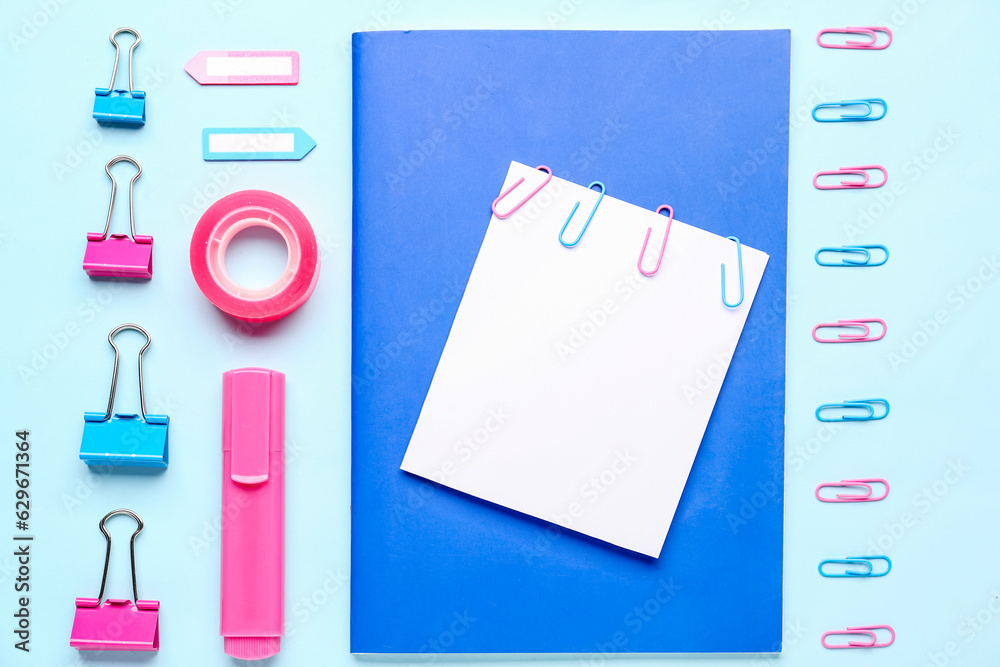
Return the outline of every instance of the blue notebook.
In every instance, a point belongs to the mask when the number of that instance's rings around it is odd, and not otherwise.
[[[353,653],[716,652],[777,652],[781,645],[787,189],[790,33],[785,30],[702,32],[439,31],[361,33],[354,35],[354,179],[351,648]],[[557,175],[581,184],[600,179],[616,197],[651,209],[670,202],[678,218],[762,250],[771,258],[659,559],[644,557],[411,476],[399,468],[490,219],[490,202],[496,197],[511,160],[549,166]]]

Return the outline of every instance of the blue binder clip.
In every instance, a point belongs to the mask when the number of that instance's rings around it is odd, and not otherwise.
[[[151,343],[151,337],[144,329],[134,324],[122,324],[109,334],[108,340],[115,352],[115,360],[108,406],[105,413],[86,412],[80,457],[87,465],[97,465],[166,468],[168,464],[168,416],[147,414],[144,397],[142,369],[142,355]],[[113,340],[115,335],[126,329],[138,331],[146,337],[146,343],[138,353],[138,371],[141,414],[113,414],[119,365],[119,351]]]
[[[141,126],[145,124],[145,92],[135,89],[133,85],[132,54],[142,39],[133,28],[122,27],[110,34],[110,41],[115,46],[116,54],[110,83],[107,88],[96,88],[93,116],[98,122]],[[128,74],[129,86],[127,90],[114,88],[120,54],[120,48],[116,41],[116,36],[123,32],[131,33],[135,39],[128,52]]]

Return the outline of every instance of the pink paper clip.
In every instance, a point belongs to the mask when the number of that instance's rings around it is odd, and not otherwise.
[[[155,600],[139,600],[137,595],[134,541],[143,528],[143,522],[137,514],[127,509],[119,509],[110,512],[102,518],[99,526],[107,541],[107,549],[101,586],[98,598],[77,598],[70,645],[79,650],[138,651],[159,651],[158,615],[159,602]],[[104,598],[104,594],[111,551],[111,538],[105,526],[107,520],[117,514],[124,514],[132,517],[137,522],[137,527],[130,540],[130,546],[133,600]]]
[[[887,48],[892,42],[893,36],[890,28],[877,26],[867,27],[849,27],[842,29],[824,29],[819,32],[816,39],[818,45],[824,48],[841,49],[874,50],[881,50]],[[869,37],[869,41],[862,41],[847,39],[844,44],[826,43],[822,41],[823,34],[862,35]],[[888,38],[884,44],[878,44],[878,32],[886,34]]]
[[[814,187],[821,190],[852,189],[870,189],[882,187],[887,181],[887,170],[879,165],[863,165],[865,166],[843,167],[837,170],[819,172],[814,176],[813,183]],[[823,176],[842,176],[845,175],[861,176],[864,180],[843,180],[838,184],[819,184],[819,178]],[[870,176],[867,170],[881,170],[883,177],[880,183],[869,183]]]
[[[887,325],[881,318],[865,319],[837,320],[837,322],[816,324],[812,330],[812,336],[815,341],[821,343],[845,343],[878,341],[884,337],[887,331]],[[817,334],[820,330],[826,328],[842,329],[855,328],[863,329],[860,333],[840,333],[837,338],[822,338]],[[876,323],[881,326],[882,332],[876,335],[871,335],[869,324]]]
[[[152,254],[153,236],[135,234],[133,198],[133,185],[143,172],[139,163],[132,157],[122,155],[114,158],[107,163],[105,170],[112,183],[111,197],[105,229],[102,233],[88,233],[83,267],[88,276],[129,278],[136,279],[152,279]],[[131,235],[123,234],[109,234],[116,194],[116,182],[110,171],[111,166],[121,161],[131,162],[138,170],[129,183],[129,210]]]
[[[892,627],[887,625],[874,625],[872,626],[860,626],[847,628],[846,631],[829,631],[824,633],[821,637],[821,643],[824,648],[831,649],[876,648],[886,647],[892,644],[895,639],[895,633]],[[864,635],[869,638],[865,641],[860,641],[850,640],[845,644],[828,644],[826,640],[828,636],[859,636]],[[877,638],[876,630],[884,630],[888,631],[890,636],[888,641],[879,642]]]
[[[875,502],[885,499],[889,492],[889,485],[885,479],[876,478],[862,479],[841,480],[840,482],[824,483],[817,486],[815,492],[815,496],[820,502],[835,503],[864,502]],[[854,493],[839,493],[833,498],[822,497],[821,492],[825,488],[864,488],[865,492],[860,494]],[[872,496],[873,491],[872,484],[882,484],[885,489],[883,495],[876,497]]]
[[[493,202],[491,206],[492,211],[498,219],[506,219],[512,215],[548,184],[552,177],[552,172],[550,168],[544,165],[540,165],[535,169],[545,171],[548,175],[543,182],[506,213],[502,214],[497,211],[496,207],[499,202],[522,183],[524,182],[524,177],[520,178],[509,187],[501,192],[501,193]]]
[[[648,272],[642,267],[642,259],[645,254],[650,236],[652,231],[652,227],[648,228],[637,263],[638,271],[647,277],[651,277],[656,274],[659,270],[665,254],[665,249],[672,224],[674,215],[672,207],[668,205],[661,205],[656,210],[657,215],[666,209],[669,215],[666,229],[657,259],[656,264],[652,271]]]

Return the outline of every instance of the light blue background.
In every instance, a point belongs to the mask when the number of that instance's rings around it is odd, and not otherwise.
[[[1000,281],[990,267],[1000,253],[996,217],[998,23],[1000,7],[985,2],[899,1],[807,3],[719,0],[696,3],[521,0],[480,7],[457,1],[380,0],[355,3],[178,0],[168,4],[35,0],[3,3],[0,54],[5,92],[0,98],[4,132],[0,265],[6,282],[0,432],[12,441],[16,429],[32,430],[32,653],[12,649],[12,571],[13,446],[0,449],[0,638],[0,664],[55,665],[119,663],[228,665],[218,634],[218,564],[220,376],[228,368],[262,364],[288,373],[287,635],[275,665],[410,662],[405,658],[353,658],[348,655],[351,128],[350,32],[367,29],[480,28],[651,29],[792,28],[787,441],[784,655],[717,658],[625,658],[630,664],[813,665],[991,664],[1000,650],[1000,591],[995,389]],[[250,187],[271,190],[291,199],[310,219],[322,244],[322,271],[314,296],[300,311],[276,324],[246,329],[208,304],[191,279],[187,255],[192,228],[204,209],[223,194]],[[112,361],[106,332],[125,320],[143,324],[155,337],[145,363],[148,410],[170,413],[171,469],[160,475],[96,475],[77,460],[83,411],[104,409]],[[68,646],[74,597],[97,595],[104,545],[96,523],[105,512],[122,505],[136,510],[147,524],[136,545],[140,596],[161,601],[161,652],[155,656],[79,654]],[[144,165],[135,201],[137,232],[154,235],[155,279],[125,286],[87,279],[80,266],[87,232],[102,230],[109,191],[103,164],[124,152]],[[182,69],[197,50],[298,49],[303,59],[297,87],[199,87]],[[204,163],[199,150],[203,126],[300,125],[319,143],[301,163]],[[106,34],[121,25],[135,26],[144,38],[135,55],[135,86],[147,89],[148,124],[140,130],[102,129],[90,118],[94,87],[106,85],[113,55]],[[883,421],[826,430],[812,416],[818,403],[877,396],[891,400],[893,413]],[[892,26],[895,43],[881,52],[823,50],[813,42],[819,28],[861,24]],[[890,480],[890,497],[879,504],[826,505],[811,497],[819,482],[872,475]],[[884,317],[890,330],[883,342],[820,346],[808,334],[815,322],[858,317]],[[890,186],[861,192],[819,192],[809,182],[816,171],[869,162],[887,166]],[[807,115],[816,102],[873,95],[888,100],[888,115],[877,123],[815,124]],[[894,626],[899,637],[890,649],[841,653],[820,648],[822,631],[883,622]],[[816,247],[847,243],[885,243],[893,254],[885,266],[872,269],[822,269],[812,261]],[[876,551],[890,555],[895,567],[883,580],[820,579],[818,560]],[[139,338],[124,339],[118,410],[136,404],[134,357]],[[108,593],[124,598],[128,590],[127,548],[114,553]],[[554,658],[555,662],[597,665],[616,658],[597,656]],[[248,242],[243,249],[275,264],[273,247]],[[117,518],[111,530],[121,548],[132,527]],[[123,187],[114,226],[128,225]],[[525,658],[482,658],[491,665],[526,664]],[[122,164],[115,170],[124,185],[132,173]]]

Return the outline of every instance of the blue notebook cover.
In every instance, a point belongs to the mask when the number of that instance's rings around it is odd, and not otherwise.
[[[700,652],[776,652],[781,643],[787,190],[790,32],[780,31],[696,32],[429,31],[354,34],[354,171],[351,650],[355,653]],[[408,475],[399,468],[490,219],[490,202],[496,197],[511,160],[550,166],[556,175],[582,184],[601,179],[613,196],[652,209],[669,202],[680,219],[770,253],[768,266],[659,559],[643,557]],[[691,380],[690,393],[714,379],[711,367]],[[641,359],[641,351],[624,351],[625,359]]]

